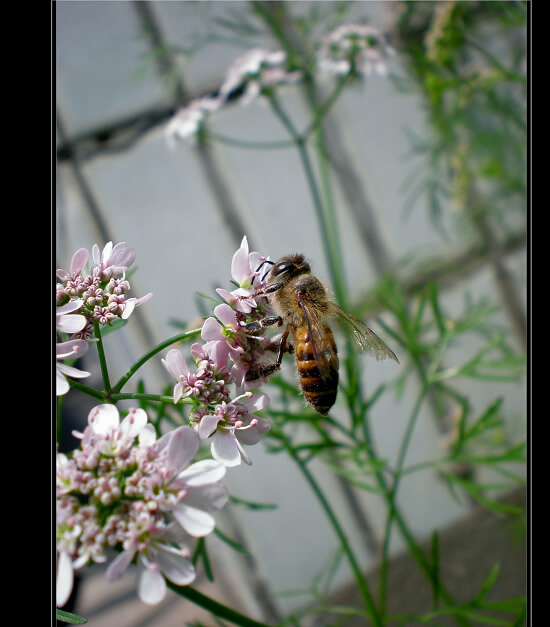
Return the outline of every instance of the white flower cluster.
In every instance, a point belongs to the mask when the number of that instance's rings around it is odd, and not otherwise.
[[[251,102],[268,90],[283,85],[294,84],[302,79],[302,72],[296,71],[288,71],[285,66],[286,62],[286,54],[281,51],[271,52],[261,48],[254,48],[239,58],[231,65],[217,95],[213,97],[194,100],[184,108],[180,109],[170,121],[165,130],[165,135],[169,146],[173,147],[175,140],[188,138],[196,135],[208,115],[223,108],[236,93],[240,93],[240,103],[245,105]]]
[[[179,349],[170,349],[162,363],[176,381],[173,392],[174,403],[184,399],[191,404],[188,426],[182,426],[158,438],[143,409],[130,409],[122,421],[114,404],[101,404],[88,414],[88,425],[83,433],[73,432],[82,445],[68,455],[58,452],[56,474],[57,498],[57,605],[63,607],[72,591],[74,571],[92,562],[102,563],[114,556],[106,571],[107,580],[115,581],[134,563],[138,571],[138,595],[144,603],[156,604],[164,598],[167,579],[178,585],[189,585],[195,578],[195,570],[190,557],[190,547],[195,540],[211,533],[215,527],[214,512],[227,502],[227,489],[221,482],[228,467],[251,462],[242,445],[255,445],[270,428],[270,422],[254,414],[267,406],[270,398],[264,393],[246,389],[245,375],[252,364],[276,345],[262,336],[249,337],[244,328],[245,321],[262,318],[265,307],[246,297],[254,291],[252,284],[257,275],[258,264],[265,259],[257,253],[249,253],[246,236],[232,260],[232,276],[239,287],[231,293],[219,288],[218,293],[227,301],[215,307],[214,316],[205,321],[201,334],[204,344],[196,343],[190,349],[196,368],[191,371]],[[102,297],[104,284],[108,284],[133,261],[133,250],[124,245],[125,255],[109,248],[103,260],[94,249],[97,266],[88,278],[81,275],[88,255],[83,249],[75,254],[70,273],[58,271],[61,283],[58,328],[67,333],[78,332],[86,319],[82,314],[86,305],[95,306],[89,299]],[[210,442],[213,458],[191,463],[199,449],[201,439]],[[96,278],[100,278],[102,294],[85,292],[82,288]],[[83,377],[89,374],[63,365],[62,375]],[[73,351],[83,339],[72,339],[62,344],[67,354],[70,343]],[[232,396],[227,386],[237,384],[237,393]]]
[[[261,48],[254,48],[237,59],[229,68],[218,92],[214,97],[207,97],[194,100],[175,114],[166,127],[165,134],[169,146],[173,148],[177,139],[186,139],[195,136],[211,113],[219,111],[231,100],[238,96],[240,104],[245,105],[276,88],[298,83],[304,78],[305,72],[299,69],[288,69],[287,64],[287,54],[282,51],[271,51]],[[385,38],[376,28],[366,25],[349,24],[340,26],[323,38],[317,53],[314,66],[320,73],[342,75],[369,75],[373,73],[383,75],[387,73],[386,60],[395,53],[387,43]]]
[[[375,28],[369,25],[348,24],[338,27],[324,38],[317,57],[317,66],[320,72],[341,75],[347,75],[351,73],[358,75],[368,76],[374,73],[383,76],[387,75],[387,59],[395,54],[394,50],[388,45],[385,37]]]
[[[136,307],[150,299],[151,293],[141,298],[126,298],[125,294],[131,287],[124,274],[135,260],[135,252],[133,247],[126,243],[119,243],[114,248],[110,241],[100,254],[98,246],[94,245],[92,249],[92,255],[95,265],[88,275],[83,273],[88,260],[88,251],[83,248],[74,253],[69,272],[62,269],[57,269],[56,298],[56,330],[69,335],[68,341],[58,343],[56,347],[57,367],[56,391],[58,396],[66,394],[70,387],[65,377],[83,378],[91,374],[59,362],[79,357],[88,351],[88,341],[97,341],[94,337],[94,321],[106,326],[118,319],[127,320]]]
[[[265,258],[255,252],[250,254],[246,235],[233,258],[231,267],[232,277],[238,288],[232,292],[219,288],[217,292],[226,302],[215,307],[213,316],[206,319],[201,332],[201,337],[205,344],[196,343],[190,349],[197,368],[191,373],[182,353],[177,349],[170,350],[161,362],[177,382],[173,391],[174,403],[183,397],[191,400],[193,405],[189,415],[190,423],[202,438],[210,441],[212,457],[228,467],[236,466],[243,461],[248,465],[252,463],[242,445],[255,445],[270,428],[270,422],[254,414],[267,406],[270,400],[267,394],[259,392],[252,393],[248,388],[253,387],[257,388],[260,382],[248,383],[245,378],[249,369],[269,352],[277,350],[273,340],[247,332],[244,326],[248,322],[264,317],[266,305],[260,307],[255,300],[242,298],[253,292],[252,281],[257,277],[257,267]],[[233,398],[226,386],[235,382],[238,391]],[[255,288],[262,284],[257,282]]]
[[[143,603],[154,604],[161,602],[166,590],[166,578],[178,585],[189,585],[195,578],[195,569],[189,558],[189,546],[195,538],[204,537],[213,531],[215,524],[212,513],[227,502],[227,488],[220,482],[226,473],[225,466],[214,460],[205,460],[190,464],[199,449],[199,436],[191,427],[182,426],[157,440],[153,426],[147,422],[147,415],[143,409],[131,409],[122,422],[114,405],[105,404],[94,408],[88,416],[88,425],[83,433],[74,433],[81,441],[81,448],[74,451],[71,457],[58,452],[56,473],[57,493],[57,605],[62,606],[67,600],[73,587],[73,572],[91,562],[101,563],[106,561],[113,549],[119,552],[107,568],[106,577],[111,582],[119,578],[134,561],[138,568],[138,593]]]

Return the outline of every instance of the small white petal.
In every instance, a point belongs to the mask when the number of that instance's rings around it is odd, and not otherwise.
[[[63,360],[79,356],[85,354],[88,350],[88,343],[84,340],[76,339],[78,340],[70,340],[66,342],[56,344],[56,359]]]
[[[175,380],[179,380],[180,375],[189,375],[189,370],[184,357],[181,351],[177,349],[172,349],[167,354],[165,360],[161,360],[164,366]]]
[[[171,438],[174,432],[173,431],[169,431],[169,432],[161,436],[155,443],[155,448],[159,453],[164,451],[168,446]]]
[[[141,601],[149,605],[155,605],[162,601],[166,592],[166,582],[163,576],[159,570],[151,570],[140,566],[138,573],[138,595]]]
[[[72,561],[68,554],[64,552],[59,553],[57,568],[56,597],[56,603],[57,607],[63,607],[68,600],[72,590],[74,579]]]
[[[88,252],[85,248],[81,248],[74,254],[71,263],[70,270],[71,274],[79,274],[84,268],[87,262],[88,258]]]
[[[80,370],[71,366],[64,364],[60,363],[56,365],[57,371],[62,372],[65,376],[69,376],[75,378],[84,378],[91,375],[89,372]]]
[[[190,488],[184,500],[185,505],[189,506],[202,511],[212,512],[223,507],[226,503],[228,498],[228,491],[225,485],[221,483],[212,483],[214,484]]]
[[[181,472],[183,468],[189,464],[197,452],[200,445],[200,439],[198,434],[189,426],[182,426],[175,430],[172,434],[168,447],[168,453],[166,465],[174,476]]]
[[[258,431],[253,426],[252,428],[236,429],[235,433],[236,437],[241,444],[251,445],[255,445],[260,441],[260,437]]]
[[[133,439],[138,436],[147,423],[147,414],[143,409],[137,408],[128,414],[123,420],[120,425],[121,432],[128,438]]]
[[[120,419],[118,410],[113,404],[101,404],[91,410],[88,416],[88,424],[93,426],[94,432],[101,435],[106,435],[111,433],[113,429],[117,429],[120,423]]]
[[[227,303],[223,303],[215,307],[214,314],[225,326],[230,327],[238,327],[238,322],[234,311]]]
[[[128,268],[132,265],[135,259],[135,249],[130,245],[124,242],[116,244],[109,253],[105,262],[107,266],[120,267]]]
[[[56,316],[69,314],[81,308],[84,302],[83,299],[76,299],[72,300],[65,304],[56,308]]]
[[[242,243],[241,247],[237,250],[232,259],[231,268],[231,276],[237,283],[239,286],[245,279],[250,279],[251,271],[249,261],[248,245],[247,242],[244,248]]]
[[[264,408],[269,404],[270,400],[268,395],[264,393],[256,393],[250,397],[241,401],[245,406],[248,413],[252,414],[257,412]]]
[[[202,439],[206,439],[212,435],[216,429],[218,424],[223,418],[219,416],[207,415],[202,417],[199,424],[198,433]]]
[[[186,506],[183,502],[179,502],[172,511],[175,519],[183,528],[186,532],[195,537],[203,537],[212,532],[215,526],[214,518],[207,512]]]
[[[218,461],[229,467],[232,467],[240,464],[241,458],[237,445],[234,433],[227,430],[218,430],[213,437],[211,448],[212,456]]]
[[[155,429],[152,424],[146,424],[143,428],[139,435],[139,442],[140,446],[153,446],[156,441],[156,433]]]
[[[172,553],[167,553],[164,551],[159,551],[156,561],[159,565],[162,572],[169,580],[176,584],[181,586],[190,584],[195,578],[195,569],[190,560],[183,557],[183,556]]]
[[[125,301],[124,311],[120,317],[124,320],[128,319],[133,312],[134,309],[136,305],[136,300],[131,298]]]
[[[76,333],[82,330],[86,325],[86,319],[83,315],[73,314],[69,314],[61,315],[57,314],[56,319],[56,329],[59,331],[70,334]]]
[[[221,463],[214,460],[206,460],[197,462],[193,464],[178,475],[178,482],[184,482],[186,486],[198,486],[205,485],[219,481],[225,476],[226,472],[225,466]]]
[[[108,582],[111,583],[119,579],[124,573],[133,560],[135,554],[135,550],[128,550],[120,553],[113,560],[106,570],[105,575]]]
[[[237,445],[242,459],[246,464],[250,466],[252,465],[252,461],[246,453],[243,448],[239,441],[237,439]]]
[[[224,340],[222,333],[223,328],[219,322],[213,317],[210,317],[205,320],[201,332],[201,339],[204,341],[217,341]]]
[[[60,370],[58,365],[56,372],[56,395],[59,396],[66,394],[69,390],[70,386],[67,380]]]

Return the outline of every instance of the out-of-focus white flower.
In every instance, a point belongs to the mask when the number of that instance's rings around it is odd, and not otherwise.
[[[223,99],[218,97],[213,98],[205,97],[190,102],[187,106],[180,109],[170,120],[164,131],[167,142],[170,149],[174,149],[175,145],[177,139],[188,139],[196,135],[203,123],[211,113],[219,110],[223,103]]]
[[[396,53],[388,44],[385,37],[376,28],[369,25],[348,24],[340,26],[323,38],[322,44],[317,55],[317,67],[320,72],[329,74],[346,75],[352,73],[365,76],[376,74],[384,77],[387,73],[387,59]]]
[[[217,96],[200,98],[192,101],[186,106],[180,109],[171,119],[165,129],[165,135],[169,149],[174,149],[177,140],[193,138],[197,135],[210,114],[219,110],[240,90],[239,99],[240,104],[248,104],[267,90],[280,86],[298,83],[303,77],[303,73],[299,71],[288,71],[286,67],[286,54],[282,51],[271,51],[261,48],[254,48],[238,58],[229,68]]]
[[[266,89],[282,85],[294,84],[300,81],[304,75],[299,71],[288,71],[285,66],[287,57],[284,51],[271,51],[261,48],[256,48],[249,51],[240,57],[230,66],[219,92],[221,98],[226,99],[237,90],[242,89],[243,93],[239,100],[242,105],[248,104],[257,97]]]

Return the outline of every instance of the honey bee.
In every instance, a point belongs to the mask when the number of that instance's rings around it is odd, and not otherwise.
[[[294,352],[301,388],[306,401],[321,415],[326,416],[334,404],[337,396],[339,362],[333,333],[329,325],[333,320],[363,349],[378,360],[392,359],[399,363],[395,354],[375,333],[355,317],[345,311],[332,301],[321,281],[311,274],[311,266],[301,253],[281,258],[278,262],[263,262],[271,264],[264,287],[253,292],[248,298],[264,296],[268,297],[277,315],[250,323],[245,328],[250,331],[256,331],[271,325],[286,326],[279,343],[276,363],[269,364],[257,364],[245,375],[248,381],[267,377],[279,370],[285,352]],[[291,331],[294,344],[286,342]]]

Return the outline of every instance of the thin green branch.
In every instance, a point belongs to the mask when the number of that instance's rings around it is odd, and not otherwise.
[[[391,536],[392,523],[395,517],[395,502],[402,470],[406,454],[419,413],[422,403],[425,398],[427,389],[424,385],[419,393],[407,425],[406,431],[401,444],[394,473],[394,479],[392,487],[388,494],[388,509],[380,570],[379,602],[381,607],[385,609],[387,590],[386,586],[389,558],[389,548]]]
[[[146,363],[150,359],[166,348],[178,342],[186,340],[200,334],[201,330],[200,328],[188,331],[179,334],[162,342],[144,355],[136,362],[131,367],[115,385],[112,390],[113,393],[118,393],[138,369]]]
[[[177,594],[187,599],[216,616],[241,627],[267,627],[265,623],[260,622],[250,618],[214,600],[195,589],[188,586],[179,586],[167,580],[167,586]]]
[[[116,402],[123,400],[142,400],[156,402],[173,403],[173,396],[157,395],[146,393],[114,393],[108,396],[111,401]],[[187,399],[181,399],[177,404],[192,404],[192,401]]]
[[[324,248],[328,255],[328,262],[332,285],[336,291],[341,284],[341,272],[338,266],[338,256],[335,250],[333,239],[327,225],[323,203],[308,152],[305,140],[299,133],[291,120],[273,93],[270,96],[270,102],[274,111],[288,131],[294,142],[297,147],[313,202],[319,225],[321,232],[321,236]]]
[[[101,401],[101,402],[105,402],[106,397],[106,393],[102,391],[92,388],[72,379],[68,379],[71,389],[77,390]]]
[[[345,534],[329,503],[304,462],[295,452],[283,434],[281,434],[282,441],[289,454],[296,463],[319,501],[340,541],[343,551],[347,558],[355,577],[358,588],[371,621],[374,626],[382,627],[383,623],[382,619],[377,609],[367,583]]]
[[[108,370],[105,353],[103,344],[101,331],[99,323],[96,321],[94,324],[94,333],[97,340],[97,348],[104,389],[107,394],[111,389]]]
[[[243,140],[226,136],[222,134],[213,132],[209,132],[207,138],[232,147],[254,150],[265,150],[282,149],[295,148],[295,143],[291,140],[283,140],[261,141]]]

